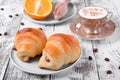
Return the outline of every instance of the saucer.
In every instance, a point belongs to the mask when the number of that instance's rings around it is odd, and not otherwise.
[[[47,18],[41,20],[35,20],[31,18],[25,13],[25,11],[23,11],[23,14],[24,14],[25,18],[27,18],[28,20],[39,24],[58,24],[58,23],[61,23],[69,20],[74,17],[77,11],[77,9],[76,6],[73,4],[72,3],[68,4],[68,11],[67,14],[64,17],[59,20],[56,20],[54,19],[53,13],[51,13]],[[53,9],[57,3],[53,3]],[[52,12],[53,12],[53,11]]]
[[[92,34],[88,33],[84,30],[86,30],[86,28],[80,24],[80,19],[78,18],[74,20],[73,20],[70,25],[70,30],[81,38],[83,39],[92,40],[100,40],[106,38],[112,34],[115,30],[115,23],[111,20],[107,21],[105,25],[102,26],[104,27],[100,27],[101,31],[100,33],[96,34]]]

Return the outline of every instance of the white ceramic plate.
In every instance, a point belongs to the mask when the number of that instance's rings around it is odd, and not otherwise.
[[[16,51],[12,50],[10,54],[10,58],[13,64],[18,68],[23,71],[34,74],[44,75],[53,74],[68,70],[69,69],[72,67],[79,61],[80,57],[79,58],[78,60],[71,64],[64,66],[59,70],[55,71],[53,70],[43,69],[38,67],[38,62],[40,57],[35,57],[37,58],[33,59],[29,62],[24,62],[19,59],[16,54]]]
[[[35,20],[31,18],[24,12],[25,17],[29,20],[36,23],[39,23],[39,24],[58,24],[59,23],[65,22],[65,21],[69,20],[74,17],[77,11],[77,9],[75,5],[71,3],[68,5],[68,13],[61,20],[56,20],[54,19],[53,13],[52,13],[49,15],[50,16],[44,19],[41,20]],[[53,4],[53,8],[55,6],[56,3]],[[52,12],[53,12],[53,11]]]

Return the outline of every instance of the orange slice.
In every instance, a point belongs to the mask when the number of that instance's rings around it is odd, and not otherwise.
[[[52,2],[50,2],[54,0],[25,0],[24,5],[24,9],[27,14],[28,15],[32,18],[36,20],[44,19],[44,18],[48,17],[52,10]]]
[[[52,2],[53,2],[53,0],[49,0]]]

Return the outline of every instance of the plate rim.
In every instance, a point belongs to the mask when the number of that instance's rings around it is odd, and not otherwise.
[[[47,22],[40,20],[42,21],[39,21],[32,19],[26,14],[24,10],[23,9],[23,13],[25,17],[26,19],[27,17],[27,21],[28,20],[35,23],[42,24],[46,24],[44,25],[51,24],[57,24],[62,23],[69,20],[73,18],[77,12],[77,8],[73,3],[69,3],[73,6],[73,10],[74,10],[72,15],[67,18],[64,19],[59,21],[60,20],[51,21],[47,21]]]
[[[47,75],[54,74],[67,71],[67,70],[71,69],[74,65],[78,63],[81,58],[82,54],[82,50],[80,45],[80,54],[78,59],[73,63],[69,66],[63,69],[59,70],[50,70],[53,72],[45,73],[37,72],[30,70],[24,69],[24,67],[20,66],[16,63],[17,62],[13,60],[15,59],[11,57],[13,57],[12,54],[13,56],[13,51],[15,50],[12,49],[9,55],[11,61],[13,65],[22,71],[32,74],[41,75]],[[41,67],[40,69],[42,69]],[[47,70],[46,68],[45,70]],[[14,54],[15,54],[15,53],[14,52]],[[17,58],[18,58],[18,57],[17,56]]]

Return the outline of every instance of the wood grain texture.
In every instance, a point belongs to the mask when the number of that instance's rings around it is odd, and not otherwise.
[[[8,67],[7,68],[6,75],[4,76],[4,80],[49,80],[49,77],[48,79],[49,76],[41,76],[27,73],[20,70],[14,66],[11,62],[10,60]]]
[[[20,4],[21,5],[22,4],[24,0],[0,0],[0,5],[9,5],[15,3],[16,4]]]
[[[11,49],[6,49],[6,48],[8,45],[7,45],[6,46],[4,45],[5,46],[0,49],[0,80],[2,80],[5,74],[6,68],[7,68],[7,65],[9,60],[9,55],[8,52],[10,52],[11,51]],[[6,49],[6,50],[5,50]]]
[[[86,6],[92,6],[92,5],[105,7],[106,8],[110,10],[113,14],[111,19],[115,22],[116,26],[115,32],[109,37],[105,39],[101,40],[92,41],[90,40],[86,40],[82,39],[71,32],[69,28],[70,24],[71,23],[69,22],[73,20],[68,21],[61,24],[54,25],[44,25],[38,24],[31,22],[28,20],[23,16],[21,23],[24,23],[24,25],[22,24],[20,25],[20,29],[28,27],[42,28],[45,32],[47,36],[48,37],[56,33],[63,33],[70,34],[76,36],[79,40],[81,44],[82,50],[81,54],[81,58],[77,64],[73,67],[67,71],[52,75],[48,75],[46,76],[30,74],[22,71],[15,67],[9,59],[9,56],[8,56],[11,50],[11,45],[7,44],[12,42],[4,38],[0,39],[0,41],[6,41],[4,47],[3,46],[0,50],[0,80],[120,80],[120,68],[119,70],[120,62],[120,38],[119,32],[120,30],[120,1],[118,0],[80,0],[79,2],[81,3],[77,4],[76,5],[78,9],[78,10],[83,7]],[[16,14],[22,13],[23,8],[21,5],[23,1],[24,0],[0,0],[0,8],[4,8],[6,10],[4,11],[5,12],[0,11],[0,32],[1,32],[3,28],[2,27],[10,23],[12,23],[11,22],[13,18],[10,18],[7,16],[11,15],[14,17],[16,13],[18,13]],[[74,18],[76,18],[79,17],[77,13],[76,15]],[[93,51],[93,49],[97,49],[99,51]],[[16,30],[14,28],[13,34]]]
[[[9,8],[6,9],[6,7],[0,6],[0,8],[2,8],[6,11],[1,11],[0,14],[0,32],[2,35],[0,37],[0,47],[1,45],[0,50],[0,80],[2,80],[5,74],[9,59],[9,52],[10,54],[12,47],[12,43],[11,45],[12,41],[13,37],[12,37],[15,33],[19,27],[20,26],[16,25],[15,24],[19,24],[17,22],[15,23],[14,21],[20,20],[19,19],[21,18],[19,17],[12,16],[12,18],[9,17],[10,14],[11,14],[13,13],[8,10]],[[9,14],[5,14],[8,13],[9,13]],[[16,29],[11,29],[14,28]],[[13,21],[14,23],[13,25]]]
[[[96,2],[93,2],[98,4],[96,5],[102,6],[108,9],[113,12],[112,18],[111,18],[114,23],[115,21],[116,27],[115,32],[109,37],[105,39],[97,41],[92,41],[93,47],[97,48],[98,50],[99,51],[95,54],[95,58],[97,63],[97,67],[99,72],[99,76],[100,80],[120,80],[120,70],[118,68],[120,64],[120,55],[119,51],[120,45],[117,44],[120,44],[120,40],[119,42],[120,37],[119,33],[120,29],[119,18],[120,18],[119,13],[120,9],[118,8],[120,5],[119,6],[120,2],[119,0],[114,1],[116,0],[93,0]],[[109,73],[110,70],[113,73]]]

